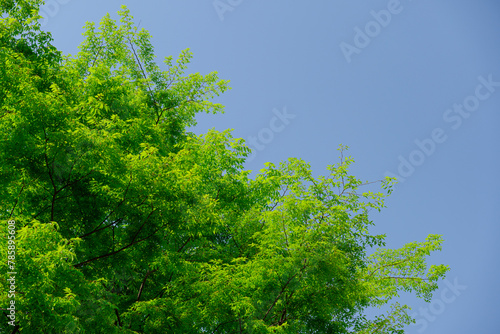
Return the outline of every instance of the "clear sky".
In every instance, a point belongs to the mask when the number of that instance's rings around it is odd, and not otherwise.
[[[82,28],[86,21],[98,21],[108,12],[114,17],[122,4],[127,5],[140,26],[151,32],[159,61],[170,55],[176,57],[182,49],[190,48],[195,55],[189,71],[205,74],[216,70],[221,78],[230,80],[232,89],[216,100],[227,107],[224,115],[199,115],[195,133],[204,133],[210,128],[221,130],[232,128],[234,137],[242,137],[252,143],[255,153],[247,164],[248,169],[259,170],[267,160],[276,163],[291,157],[299,157],[309,162],[316,174],[324,174],[326,165],[338,162],[338,147],[340,143],[350,147],[349,154],[357,161],[352,170],[354,175],[365,180],[376,180],[388,175],[404,178],[387,202],[385,211],[371,215],[375,223],[374,233],[387,233],[388,247],[399,247],[410,241],[423,241],[428,234],[443,234],[445,241],[443,251],[431,257],[431,262],[449,264],[452,269],[429,305],[405,294],[402,301],[412,305],[418,323],[407,328],[407,333],[498,333],[498,310],[500,306],[499,216],[500,190],[499,164],[500,122],[500,2],[493,0],[410,0],[330,1],[170,0],[49,0],[42,10],[45,29],[53,33],[55,45],[66,53],[75,54],[82,39]]]

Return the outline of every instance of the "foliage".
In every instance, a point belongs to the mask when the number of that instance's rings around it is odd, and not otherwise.
[[[0,324],[0,332],[55,333],[397,333],[412,320],[406,313],[408,306],[393,303],[390,313],[369,321],[362,313],[368,307],[390,304],[400,291],[410,291],[429,301],[438,280],[444,276],[447,266],[427,266],[426,259],[430,252],[441,249],[442,237],[431,234],[424,243],[411,243],[398,250],[384,249],[384,235],[370,235],[368,211],[381,209],[394,181],[389,178],[380,182],[385,193],[359,192],[365,184],[347,172],[353,159],[341,157],[339,164],[328,166],[328,176],[313,177],[310,166],[300,159],[291,159],[276,166],[268,163],[253,180],[242,166],[250,150],[227,131],[194,135],[185,129],[195,124],[196,112],[223,112],[223,106],[209,101],[228,89],[228,81],[218,79],[217,74],[184,74],[192,55],[186,49],[174,63],[172,56],[164,59],[164,70],[157,66],[148,31],[135,29],[127,8],[121,8],[119,24],[106,15],[98,27],[88,22],[78,55],[63,57],[51,44],[50,34],[40,31],[36,13],[41,0],[1,1],[0,70],[0,217],[2,224],[0,251],[0,272],[8,273],[7,221],[16,221],[16,327],[9,326],[5,317]],[[7,280],[1,280],[0,307],[5,311],[9,301]],[[372,247],[379,249],[368,256]]]

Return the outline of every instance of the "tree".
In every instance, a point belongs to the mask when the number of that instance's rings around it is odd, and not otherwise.
[[[441,250],[442,237],[431,234],[423,243],[412,242],[399,249],[384,249],[384,235],[370,235],[369,209],[381,210],[395,180],[388,178],[381,181],[382,192],[360,191],[368,185],[348,173],[351,157],[344,158],[345,147],[341,147],[341,161],[328,167],[328,176],[313,177],[309,164],[293,158],[277,166],[268,163],[253,180],[242,165],[250,151],[242,139],[234,139],[229,131],[210,131],[202,136],[188,132],[198,112],[223,112],[223,106],[209,101],[228,89],[228,81],[220,80],[215,72],[205,75],[184,73],[192,56],[186,49],[174,63],[172,56],[164,59],[165,71],[156,64],[148,31],[135,29],[128,9],[122,7],[119,24],[106,15],[98,27],[88,22],[84,41],[77,56],[64,56],[51,45],[51,35],[40,31],[36,13],[41,0],[1,1],[0,74],[0,213],[1,225],[0,272],[16,280],[13,295],[11,281],[2,280],[0,333],[396,333],[413,320],[406,313],[408,306],[390,302],[404,289],[428,300],[449,267],[442,265],[427,266],[426,260],[431,251]],[[391,304],[389,313],[370,320],[363,315],[367,307]],[[13,300],[15,304],[15,321],[8,317]]]

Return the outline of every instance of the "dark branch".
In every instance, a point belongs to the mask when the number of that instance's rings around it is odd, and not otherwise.
[[[74,265],[75,269],[76,268],[80,267],[90,262],[104,258],[114,255],[121,252],[126,249],[136,244],[148,239],[154,235],[160,230],[158,229],[151,234],[144,238],[137,240],[135,240],[138,234],[138,233],[135,234],[131,242],[127,245],[115,251],[105,254],[99,256],[85,261]],[[140,231],[148,219],[154,211],[150,213],[150,214],[146,219],[145,221],[141,227],[138,232],[140,232]]]
[[[146,281],[149,275],[157,271],[156,268],[155,270],[149,271],[146,274],[140,287],[137,298],[137,301],[139,301]]]

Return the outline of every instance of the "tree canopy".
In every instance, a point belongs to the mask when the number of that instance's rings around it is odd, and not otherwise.
[[[167,56],[161,66],[156,63],[149,32],[137,29],[126,6],[119,13],[119,23],[106,15],[98,26],[88,22],[78,54],[65,56],[53,46],[50,34],[39,30],[38,0],[0,0],[0,211],[0,270],[2,277],[15,277],[15,293],[10,294],[12,281],[0,280],[1,333],[402,333],[404,326],[413,320],[407,314],[408,306],[394,302],[400,291],[409,291],[428,301],[449,267],[426,264],[431,251],[441,250],[442,236],[430,235],[424,242],[412,242],[399,249],[385,249],[385,235],[371,235],[369,211],[383,209],[385,196],[390,195],[394,179],[380,180],[381,191],[363,191],[368,184],[348,173],[354,159],[343,156],[347,149],[341,145],[339,162],[328,166],[326,176],[314,177],[308,163],[294,157],[276,166],[268,162],[253,179],[243,165],[250,151],[243,139],[233,138],[230,131],[210,131],[200,136],[188,131],[198,112],[223,113],[223,106],[211,100],[228,89],[228,81],[219,79],[216,72],[185,74],[192,55],[189,50],[182,51],[176,60]],[[389,311],[371,320],[364,315],[368,307],[389,305]],[[15,320],[10,316],[11,305],[15,303]]]

